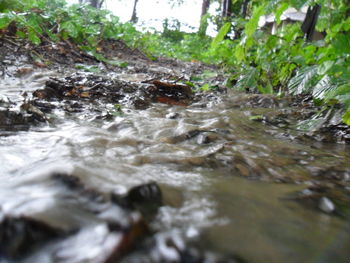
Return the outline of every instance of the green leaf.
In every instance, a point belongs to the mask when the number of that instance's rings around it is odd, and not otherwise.
[[[223,41],[228,32],[230,31],[231,27],[231,22],[226,22],[221,28],[216,36],[213,40],[211,44],[211,48],[215,49],[219,44],[219,43]]]
[[[79,33],[78,29],[74,23],[70,21],[66,21],[68,22],[63,22],[60,27],[61,31],[66,31],[69,35],[69,36],[73,38],[77,38],[77,37]]]
[[[343,26],[345,31],[348,31],[350,28],[350,16],[348,19],[344,21],[344,25]]]
[[[217,77],[218,73],[213,71],[205,70],[204,70],[201,76],[202,76],[202,78],[206,79],[210,78],[214,78]]]
[[[257,84],[258,70],[255,68],[249,68],[246,74],[242,75],[240,79],[237,83],[237,87],[241,89],[247,89],[256,88]]]
[[[28,28],[28,37],[31,42],[36,45],[40,44],[41,42],[41,40],[38,35],[32,28]]]
[[[237,58],[238,61],[243,61],[245,58],[245,50],[244,46],[240,44],[241,45],[237,45],[235,49],[235,53],[234,53],[236,58]]]
[[[39,21],[41,20],[39,16],[31,14],[28,18],[27,23],[28,26],[38,34],[42,34],[43,32],[41,27],[40,24],[43,21]]]
[[[245,28],[245,34],[248,36],[246,37],[250,37],[253,35],[257,28],[260,17],[261,16],[264,14],[266,5],[261,5],[253,11],[253,14],[250,20],[246,23]]]
[[[345,53],[350,54],[350,34],[337,34],[336,38],[334,39],[333,43],[332,43],[337,53],[337,54],[342,55],[340,54]]]
[[[101,72],[101,71],[98,66],[93,65],[77,64],[76,63],[75,68],[80,69],[84,71],[89,72],[97,73]]]
[[[116,66],[123,68],[124,68],[128,67],[129,63],[127,62],[115,60],[102,59],[100,60],[111,65]]]
[[[202,85],[200,89],[200,90],[205,91],[209,91],[210,90],[210,86],[207,82],[206,84]]]
[[[346,108],[350,108],[350,84],[346,84],[332,90],[325,95],[325,99],[327,102],[332,100],[335,99],[339,102],[343,104]]]
[[[17,37],[24,39],[26,38],[26,34],[22,31],[17,31],[16,34]]]
[[[348,110],[347,111],[343,116],[343,121],[345,124],[350,126],[350,109]]]
[[[331,78],[327,75],[325,75],[322,79],[318,81],[318,82],[314,87],[312,93],[313,97],[319,99],[324,99],[327,93],[331,92],[332,90],[336,89],[336,86],[332,84]]]
[[[260,92],[263,94],[272,94],[274,93],[273,88],[271,84],[267,83],[265,87],[258,85],[257,88],[259,91]]]
[[[6,14],[1,14],[0,12],[0,29],[6,28],[11,21],[11,18],[7,15],[9,14],[4,13]]]
[[[299,94],[309,92],[314,85],[318,76],[317,72],[318,68],[318,64],[313,66],[306,67],[303,69],[299,70],[297,74],[289,81],[288,87],[290,90],[292,94]]]
[[[58,41],[59,39],[57,35],[52,33],[51,30],[46,29],[48,30],[45,31],[47,35],[48,35],[50,39],[54,41]]]
[[[289,6],[289,4],[287,3],[282,3],[278,9],[277,9],[275,13],[276,25],[279,25],[281,20],[280,19],[280,18],[283,13]]]
[[[250,115],[249,120],[256,121],[263,121],[264,120],[264,116],[262,115],[252,115],[254,116],[251,116]]]
[[[323,75],[326,74],[329,69],[332,68],[333,64],[334,66],[335,61],[326,61],[322,63],[318,68],[317,72],[319,75]]]

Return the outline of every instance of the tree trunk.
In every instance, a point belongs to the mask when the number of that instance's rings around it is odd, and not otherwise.
[[[231,17],[232,13],[232,1],[230,0],[223,0],[222,5],[222,17],[225,18]]]
[[[210,4],[210,0],[203,0],[202,5],[201,17],[205,16],[208,12],[208,11]]]
[[[210,0],[203,0],[202,5],[201,16],[200,25],[198,33],[201,36],[205,36],[208,25],[207,18],[206,14],[207,15],[210,4]]]
[[[104,2],[104,0],[79,0],[79,4],[88,3],[89,3],[89,5],[95,8],[100,9],[102,6]]]
[[[321,6],[317,4],[316,5],[312,7],[310,5],[308,8],[306,16],[301,27],[302,30],[306,36],[306,40],[309,42],[311,42],[312,41],[315,30],[315,29],[319,14],[320,14]]]
[[[132,16],[130,21],[134,23],[137,23],[138,19],[136,10],[137,8],[137,6],[138,0],[134,0],[134,4]]]
[[[248,9],[249,0],[244,0],[242,7],[242,17],[245,18],[247,17],[247,13]]]

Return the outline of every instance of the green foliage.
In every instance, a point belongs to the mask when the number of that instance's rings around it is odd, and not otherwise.
[[[213,40],[211,44],[211,48],[213,49],[217,48],[220,42],[222,42],[230,30],[231,28],[231,22],[226,22],[222,27],[216,36]]]
[[[22,2],[16,1],[16,9],[11,11],[8,10],[0,14],[0,29],[6,28],[11,22],[15,23],[17,31],[16,35],[20,37],[27,38],[35,45],[39,44],[43,41],[57,41],[61,39],[65,40],[68,39],[81,46],[81,48],[89,52],[103,62],[103,58],[97,53],[97,46],[101,39],[123,39],[127,44],[132,45],[141,34],[129,23],[124,24],[120,23],[118,18],[114,16],[108,11],[95,9],[88,5],[75,5],[67,6],[64,0],[59,0],[50,1],[46,0],[28,0]]]
[[[348,125],[350,126],[350,109],[348,110],[347,111],[343,116],[343,122]]]
[[[236,40],[222,40],[222,29],[226,33],[226,27],[221,29],[206,55],[211,57],[213,61],[223,64],[232,72],[231,81],[236,82],[235,88],[242,90],[257,91],[263,93],[311,94],[317,102],[327,106],[337,103],[343,106],[345,111],[350,109],[350,18],[348,17],[350,6],[338,0],[318,0],[306,2],[299,0],[283,0],[269,1],[252,1],[253,11],[251,16],[244,25],[244,30]],[[327,35],[324,40],[308,43],[304,40],[299,23],[285,25],[280,22],[281,15],[289,7],[299,8],[305,5],[319,3],[322,9],[317,29],[326,31]],[[257,27],[260,16],[275,13],[278,29],[275,35],[268,34],[265,29]],[[345,123],[349,123],[349,111],[342,117]]]
[[[317,103],[326,107],[338,104],[343,106],[344,111],[343,122],[350,125],[350,22],[349,13],[350,7],[345,1],[335,0],[318,0],[308,1],[298,0],[250,1],[250,17],[246,19],[237,16],[243,1],[233,1],[235,16],[224,24],[221,19],[206,16],[202,23],[205,29],[207,19],[216,20],[219,27],[216,37],[212,39],[203,34],[203,30],[198,34],[180,32],[180,22],[165,20],[162,32],[144,33],[138,32],[132,23],[120,23],[119,19],[106,10],[98,10],[86,5],[66,5],[64,0],[28,0],[22,1],[0,0],[0,31],[15,23],[17,37],[26,38],[35,45],[48,41],[70,40],[74,42],[83,50],[101,61],[122,67],[128,65],[121,61],[111,61],[103,57],[98,51],[98,46],[101,40],[112,39],[122,39],[127,45],[142,49],[145,54],[153,60],[158,56],[174,57],[185,60],[200,61],[223,66],[231,75],[230,79],[237,89],[252,92],[288,94],[311,94]],[[322,8],[316,28],[326,33],[326,39],[306,44],[299,23],[285,25],[280,20],[281,16],[288,7],[300,8],[305,5],[321,4]],[[259,17],[269,14],[275,14],[278,29],[274,36],[264,28],[259,28]],[[209,84],[203,84],[202,90],[212,89]]]

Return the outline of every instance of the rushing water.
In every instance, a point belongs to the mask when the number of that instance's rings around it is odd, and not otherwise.
[[[228,94],[213,100],[195,103],[187,107],[155,104],[144,110],[137,110],[124,106],[122,115],[116,116],[111,120],[96,118],[114,106],[91,103],[81,113],[70,113],[57,110],[49,115],[57,120],[53,123],[32,127],[29,131],[7,132],[0,139],[0,205],[4,212],[23,214],[35,214],[41,219],[54,202],[58,202],[59,190],[53,188],[47,178],[52,172],[63,172],[76,175],[86,184],[106,193],[111,192],[122,194],[134,186],[152,181],[157,182],[161,187],[165,201],[152,223],[152,228],[156,230],[159,239],[168,235],[193,242],[204,250],[226,255],[237,255],[250,262],[348,262],[350,247],[350,223],[341,217],[327,214],[311,207],[304,206],[290,199],[291,195],[306,188],[320,171],[340,167],[346,176],[350,170],[350,148],[345,145],[322,144],[308,139],[292,141],[282,129],[249,120],[248,116],[264,110],[238,107],[240,94]],[[23,100],[21,93],[24,89],[29,92],[41,87],[52,73],[43,71],[18,78],[3,78],[0,83],[0,94],[14,102]],[[63,204],[56,205],[57,211],[52,211],[51,222],[64,225],[65,219],[58,215],[67,208]],[[93,253],[88,261],[78,259],[74,262],[98,262]],[[84,218],[84,211],[73,210],[69,211]],[[129,261],[138,262],[136,253]],[[72,253],[85,253],[84,247]],[[282,184],[277,182],[289,182],[292,184]]]

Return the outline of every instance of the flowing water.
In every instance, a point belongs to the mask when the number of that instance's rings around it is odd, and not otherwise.
[[[76,207],[71,207],[58,199],[61,190],[56,190],[48,178],[54,171],[78,176],[86,185],[96,187],[100,192],[124,194],[133,186],[157,181],[163,193],[164,202],[151,224],[156,233],[156,241],[168,236],[196,245],[203,250],[223,255],[236,255],[250,262],[349,262],[350,250],[350,222],[343,217],[325,213],[315,207],[306,206],[289,198],[295,193],[304,189],[322,174],[338,168],[344,184],[348,183],[350,167],[350,147],[345,145],[323,144],[312,139],[294,140],[281,128],[269,126],[249,119],[251,114],[259,114],[267,109],[253,109],[240,105],[240,94],[229,93],[207,100],[197,102],[187,107],[155,103],[145,110],[137,110],[127,106],[123,107],[123,113],[108,120],[100,117],[114,107],[97,102],[90,102],[82,112],[72,113],[56,110],[49,114],[56,122],[32,127],[27,131],[3,131],[0,140],[0,211],[9,214],[28,214],[40,218],[50,217],[49,221],[63,226],[66,219],[59,214],[67,212],[82,224],[85,214]],[[54,73],[43,70],[18,78],[6,77],[0,81],[1,96],[17,103],[23,100],[21,93],[24,89],[29,93],[43,86],[46,80]],[[92,249],[87,245],[67,253],[85,254]],[[96,254],[73,262],[98,262]],[[131,262],[141,262],[140,255],[136,253],[126,258]],[[171,251],[162,250],[159,242],[158,250],[171,260]],[[39,252],[45,255],[49,249]],[[56,211],[47,209],[54,206]],[[88,243],[93,241],[86,237]]]

